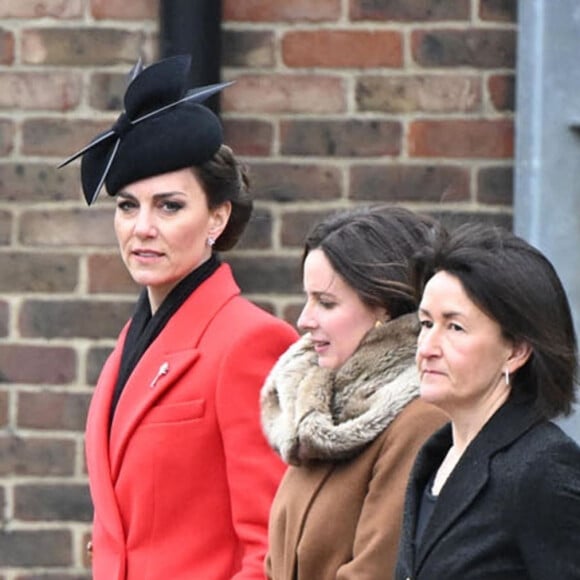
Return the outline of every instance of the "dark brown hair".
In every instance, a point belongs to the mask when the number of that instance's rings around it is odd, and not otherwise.
[[[416,292],[420,295],[429,279],[438,271],[444,271],[456,277],[471,300],[500,326],[505,337],[515,342],[526,341],[533,352],[527,362],[511,376],[512,393],[527,393],[533,397],[540,412],[547,418],[570,414],[574,400],[577,380],[577,344],[570,307],[564,288],[551,262],[537,249],[521,238],[500,227],[481,224],[465,224],[448,234],[442,231],[432,249],[427,249],[416,258],[413,269]]]
[[[199,180],[205,192],[209,209],[213,209],[224,203],[229,201],[232,207],[230,217],[226,227],[215,243],[214,249],[218,251],[227,251],[234,247],[243,233],[251,216],[253,208],[253,201],[249,192],[249,179],[247,168],[238,161],[230,147],[222,145],[213,158],[201,165],[192,167],[193,172]]]
[[[302,263],[311,250],[321,248],[335,271],[353,288],[364,303],[372,307],[378,306],[386,309],[390,317],[394,318],[417,309],[417,302],[409,277],[409,263],[412,256],[428,242],[434,221],[426,216],[422,216],[404,208],[386,205],[378,205],[354,208],[332,215],[315,226],[306,238]]]

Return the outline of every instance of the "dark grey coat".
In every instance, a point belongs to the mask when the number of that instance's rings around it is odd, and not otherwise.
[[[428,440],[418,455],[410,479],[406,497],[403,528],[396,572],[396,580],[553,580],[580,579],[580,448],[554,424],[541,419],[528,402],[508,401],[491,419],[469,446],[442,489],[420,545],[415,548],[414,539],[417,510],[426,481],[439,465],[452,443],[450,424],[446,425]]]

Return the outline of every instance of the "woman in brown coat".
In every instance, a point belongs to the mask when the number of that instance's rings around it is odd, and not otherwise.
[[[306,303],[297,324],[307,333],[282,356],[270,374],[262,390],[262,423],[270,444],[290,466],[272,505],[269,529],[269,552],[266,563],[266,575],[272,580],[384,580],[392,577],[399,538],[405,487],[417,450],[431,433],[447,420],[444,414],[418,398],[418,377],[414,362],[418,325],[415,300],[407,278],[409,258],[427,242],[431,222],[401,208],[383,206],[346,211],[317,225],[306,240],[303,262],[303,274]]]

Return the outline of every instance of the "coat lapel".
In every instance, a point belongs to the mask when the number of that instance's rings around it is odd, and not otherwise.
[[[300,493],[299,498],[290,498],[296,508],[296,515],[291,509],[292,517],[291,524],[286,531],[285,540],[284,555],[289,561],[283,565],[283,569],[291,571],[298,577],[298,549],[304,529],[304,525],[314,500],[325,482],[332,473],[335,467],[331,462],[313,464],[308,467],[292,467],[287,471],[286,478],[290,479],[288,486],[291,494],[299,487]],[[298,487],[291,481],[295,477],[299,479]]]
[[[127,381],[118,403],[111,428],[110,441],[111,473],[113,481],[117,478],[122,462],[123,455],[131,436],[149,410],[178,380],[195,362],[199,357],[198,343],[207,326],[226,302],[239,293],[239,289],[234,281],[229,265],[222,265],[211,277],[201,284],[169,321],[138,363]]]
[[[417,566],[420,567],[432,548],[455,522],[469,507],[484,487],[489,477],[489,456],[471,447],[466,451],[458,464],[443,487],[437,501],[435,508],[424,532],[423,539],[417,547]]]
[[[492,457],[500,450],[512,443],[541,419],[530,402],[514,395],[488,422],[469,446],[442,489],[434,511],[424,533],[422,541],[416,551],[416,565],[418,570],[435,545],[441,538],[468,509],[477,497],[484,489],[490,476],[490,466]],[[422,478],[422,486],[415,488],[413,495],[414,499],[410,507],[414,512],[413,522],[416,522],[417,507],[427,478],[438,467],[451,443],[451,426],[447,426],[434,437],[430,462],[423,458],[418,466],[418,476]],[[411,531],[414,538],[414,525]],[[416,484],[421,480],[417,479]]]
[[[167,333],[164,339],[158,340],[148,349],[147,354],[137,365],[126,384],[118,404],[111,427],[110,439],[111,475],[113,482],[117,479],[121,466],[124,453],[132,435],[148,412],[163,395],[176,383],[186,370],[190,369],[199,356],[199,350],[192,348],[182,349],[174,352],[175,342],[169,342],[174,333]]]
[[[401,540],[400,544],[402,552],[399,556],[399,560],[411,563],[411,569],[415,569],[416,550],[415,546],[416,526],[420,503],[423,491],[433,472],[437,469],[452,441],[451,428],[450,424],[446,424],[430,438],[419,452],[410,477],[404,505],[404,525],[401,532]]]

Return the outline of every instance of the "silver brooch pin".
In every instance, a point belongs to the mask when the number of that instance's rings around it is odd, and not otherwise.
[[[163,362],[159,368],[159,369],[156,375],[152,381],[150,385],[150,388],[154,388],[159,380],[160,380],[160,378],[168,374],[169,370],[169,363],[167,362]]]

